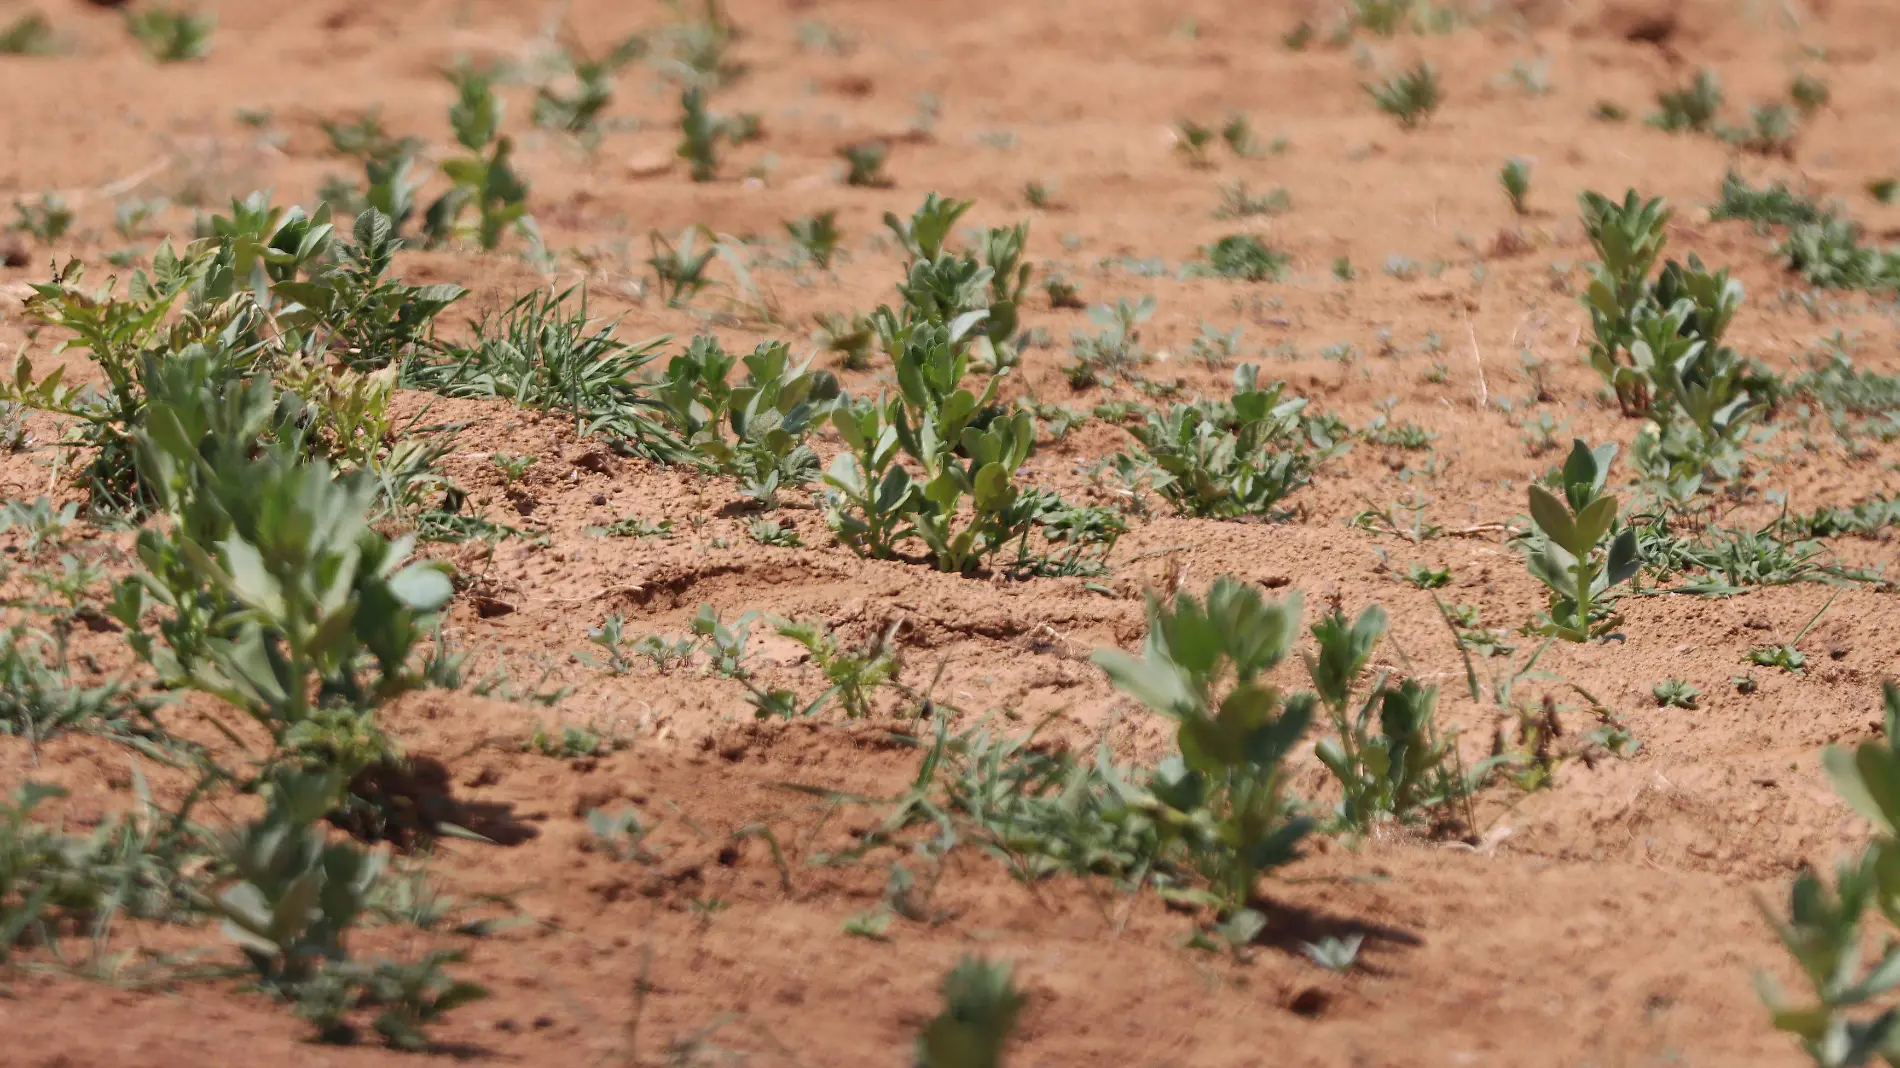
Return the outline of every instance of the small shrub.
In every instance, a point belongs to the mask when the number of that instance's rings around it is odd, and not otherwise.
[[[1404,71],[1381,83],[1365,83],[1363,87],[1379,110],[1394,117],[1402,129],[1413,130],[1431,117],[1442,101],[1440,84],[1434,68],[1428,63],[1422,61],[1417,65]]]
[[[1222,277],[1253,282],[1278,280],[1291,260],[1290,256],[1269,246],[1256,236],[1245,234],[1234,234],[1222,238],[1203,250],[1206,263],[1205,272]]]

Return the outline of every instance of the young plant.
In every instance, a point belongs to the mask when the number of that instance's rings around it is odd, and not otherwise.
[[[878,687],[896,678],[901,668],[893,641],[900,621],[891,625],[875,640],[860,649],[850,650],[831,632],[820,624],[807,621],[773,620],[776,633],[801,645],[831,685],[806,708],[807,714],[820,710],[825,701],[835,697],[850,719],[866,718],[872,714],[871,698]]]
[[[1413,130],[1430,118],[1441,102],[1441,89],[1435,70],[1429,63],[1422,61],[1417,65],[1402,72],[1382,83],[1364,83],[1363,88],[1371,97],[1379,110],[1394,117],[1402,129]]]
[[[1620,620],[1608,608],[1615,598],[1608,591],[1632,577],[1640,566],[1635,531],[1627,526],[1613,534],[1618,518],[1618,500],[1603,489],[1617,448],[1613,443],[1593,449],[1577,439],[1564,465],[1548,485],[1533,482],[1529,489],[1529,507],[1536,534],[1526,560],[1532,575],[1552,591],[1548,612],[1537,621],[1543,633],[1580,643],[1610,632]]]
[[[1414,588],[1424,590],[1441,589],[1450,583],[1450,570],[1443,568],[1434,568],[1422,563],[1414,563],[1407,566],[1403,574],[1404,580]]]
[[[1712,70],[1704,69],[1698,71],[1689,86],[1658,94],[1659,111],[1647,119],[1650,125],[1667,132],[1712,132],[1716,118],[1722,106],[1724,97],[1719,78]]]
[[[1831,889],[1820,874],[1804,870],[1792,884],[1786,917],[1759,898],[1756,904],[1792,957],[1810,992],[1800,1003],[1791,1003],[1775,981],[1759,974],[1756,983],[1776,1028],[1795,1036],[1816,1067],[1837,1068],[1892,1061],[1900,1052],[1900,1010],[1893,1006],[1892,992],[1900,983],[1900,947],[1894,944],[1889,930],[1874,940],[1867,929],[1870,910],[1877,911],[1890,929],[1900,918],[1900,812],[1900,804],[1892,784],[1900,780],[1900,686],[1890,680],[1882,684],[1886,731],[1879,741],[1864,742],[1851,750],[1832,746],[1823,751],[1823,765],[1842,799],[1874,824],[1876,835],[1857,858],[1837,862]],[[1876,957],[1870,965],[1863,965],[1870,944]]]
[[[748,373],[740,386],[728,386],[726,379],[736,362],[710,337],[695,338],[687,352],[673,358],[656,393],[669,412],[675,430],[693,451],[724,473],[741,479],[743,494],[768,508],[774,505],[779,488],[809,484],[819,477],[818,458],[804,441],[827,418],[842,392],[832,373],[792,364],[789,347],[782,342],[764,343],[743,360]],[[733,437],[727,439],[724,424],[728,424]]]
[[[536,126],[558,130],[575,136],[589,152],[598,146],[601,135],[600,117],[613,100],[615,79],[621,70],[645,53],[648,44],[643,37],[635,35],[624,39],[598,59],[561,52],[564,69],[561,74],[569,84],[564,91],[551,84],[544,84],[537,89],[531,115]]]
[[[1259,238],[1249,234],[1233,234],[1221,238],[1203,250],[1206,263],[1205,272],[1216,276],[1251,282],[1278,280],[1292,259],[1288,254],[1274,249]]]
[[[680,124],[681,140],[676,152],[680,159],[688,161],[691,179],[696,182],[707,182],[716,179],[719,165],[717,151],[718,142],[725,133],[724,122],[706,107],[704,90],[698,84],[682,90],[681,101],[682,116]]]
[[[14,201],[16,219],[8,229],[30,235],[40,244],[49,245],[64,237],[70,230],[76,218],[75,213],[63,198],[56,193],[44,192],[37,202]]]
[[[201,59],[210,53],[211,39],[217,20],[215,15],[158,5],[141,5],[126,10],[125,26],[150,59],[161,64]]]
[[[1188,515],[1218,518],[1271,514],[1279,502],[1307,483],[1320,457],[1306,447],[1301,416],[1307,402],[1302,398],[1282,399],[1285,383],[1258,387],[1258,367],[1248,364],[1236,369],[1234,397],[1224,405],[1175,403],[1167,412],[1148,412],[1145,424],[1128,428],[1161,473],[1153,487]],[[1124,455],[1116,458],[1119,469],[1132,470],[1137,461]]]
[[[1701,693],[1699,689],[1680,679],[1668,679],[1653,686],[1652,693],[1659,707],[1669,707],[1687,709],[1695,709]]]
[[[873,188],[889,188],[893,183],[882,171],[888,152],[888,145],[880,140],[850,144],[842,147],[837,151],[847,165],[845,184],[852,187]]]
[[[1500,172],[1500,181],[1515,213],[1519,215],[1528,215],[1527,199],[1530,183],[1531,163],[1522,157],[1514,157],[1507,161]]]
[[[1177,754],[1164,759],[1144,788],[1125,787],[1130,807],[1152,818],[1163,837],[1179,844],[1209,885],[1208,902],[1216,906],[1239,944],[1249,940],[1265,920],[1251,908],[1259,875],[1297,859],[1297,845],[1313,823],[1297,814],[1285,791],[1289,773],[1284,763],[1312,721],[1316,700],[1305,695],[1288,700],[1263,678],[1292,651],[1299,625],[1300,603],[1296,594],[1276,605],[1265,602],[1257,585],[1222,576],[1208,590],[1204,601],[1183,592],[1169,604],[1151,596],[1148,605],[1149,631],[1140,657],[1112,649],[1097,650],[1093,658],[1117,688],[1177,724]]]
[[[786,230],[807,256],[820,270],[829,270],[838,249],[842,235],[836,225],[836,211],[825,211],[806,218],[786,223]]]
[[[53,55],[68,51],[69,45],[54,32],[50,23],[40,11],[28,11],[0,32],[0,54],[11,55]]]
[[[1408,679],[1392,687],[1381,674],[1354,710],[1356,688],[1387,629],[1387,614],[1377,605],[1367,607],[1356,621],[1349,622],[1337,605],[1311,628],[1318,650],[1305,661],[1319,701],[1335,727],[1335,736],[1320,739],[1316,747],[1317,756],[1341,783],[1343,794],[1338,814],[1345,825],[1363,833],[1381,818],[1414,819],[1419,808],[1449,799],[1444,791],[1451,778],[1441,771],[1451,746],[1438,738],[1433,719],[1438,689]]]
[[[458,94],[449,115],[458,142],[469,154],[443,161],[440,169],[453,185],[427,207],[423,225],[429,245],[439,245],[457,236],[472,237],[483,250],[497,249],[510,227],[539,243],[532,217],[527,214],[528,185],[512,166],[513,140],[500,133],[504,112],[502,101],[493,90],[498,74],[465,66],[447,73]],[[473,228],[464,228],[459,220],[473,206],[477,218]]]
[[[1174,129],[1174,141],[1176,150],[1193,168],[1204,169],[1214,165],[1208,151],[1217,143],[1218,133],[1213,127],[1186,119],[1176,122]]]
[[[1002,1068],[1005,1049],[1027,999],[1012,986],[1009,966],[991,963],[978,957],[966,957],[945,976],[942,986],[944,1009],[920,1033],[913,1062],[917,1068]]]
[[[414,356],[403,365],[402,384],[455,397],[505,397],[523,406],[562,412],[572,418],[578,433],[604,435],[645,456],[675,460],[683,454],[679,441],[652,415],[659,404],[635,373],[656,357],[663,338],[633,343],[616,338],[617,320],[601,321],[589,316],[586,294],[568,290],[537,290],[523,296],[498,316],[488,316],[476,324],[474,340],[466,347],[451,347],[439,357]]]

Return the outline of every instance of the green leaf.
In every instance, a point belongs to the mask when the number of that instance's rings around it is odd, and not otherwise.
[[[1532,484],[1529,489],[1528,498],[1532,518],[1540,530],[1552,541],[1570,551],[1574,555],[1580,557],[1588,553],[1589,545],[1579,545],[1577,527],[1565,505],[1540,484]]]

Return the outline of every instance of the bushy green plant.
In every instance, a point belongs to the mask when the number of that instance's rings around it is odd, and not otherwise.
[[[1027,999],[1013,988],[1008,965],[995,964],[978,957],[966,957],[944,977],[942,988],[944,1008],[919,1034],[914,1062],[916,1068],[1001,1068],[1004,1062],[1003,1054]]]
[[[415,287],[386,277],[402,242],[395,237],[395,224],[387,214],[372,207],[356,218],[351,240],[335,242],[335,262],[308,280],[291,279],[277,283],[271,291],[290,304],[276,316],[280,326],[314,332],[309,347],[333,353],[352,369],[374,369],[401,362],[408,354],[432,343],[435,318],[469,292],[464,287],[447,282]]]
[[[819,461],[805,439],[828,418],[842,391],[831,373],[792,363],[789,348],[782,342],[765,342],[743,360],[747,373],[742,383],[731,387],[726,380],[735,362],[711,337],[696,337],[685,353],[674,357],[654,394],[667,409],[676,432],[696,454],[715,465],[721,472],[741,479],[743,494],[770,508],[781,486],[802,486],[819,478]]]
[[[383,858],[345,843],[329,842],[316,826],[340,786],[335,775],[287,774],[273,780],[264,817],[224,835],[218,849],[229,883],[210,902],[225,921],[224,930],[248,958],[263,989],[288,1002],[328,1041],[349,1041],[348,1017],[359,1008],[380,1008],[372,1026],[393,1047],[412,1050],[428,1048],[425,1027],[453,1009],[487,995],[478,984],[450,979],[440,968],[461,959],[460,953],[433,952],[414,962],[354,961],[347,952],[346,934],[368,915],[384,868]]]
[[[1537,623],[1546,634],[1580,643],[1607,633],[1620,621],[1610,610],[1610,588],[1629,580],[1640,567],[1635,531],[1626,526],[1616,531],[1619,503],[1604,487],[1617,447],[1612,443],[1594,449],[1577,439],[1565,463],[1549,484],[1533,483],[1529,489],[1529,508],[1536,535],[1526,558],[1532,575],[1552,591],[1548,611]]]
[[[149,58],[158,63],[168,63],[200,59],[209,54],[217,20],[215,15],[155,4],[141,4],[127,10],[124,17],[127,30],[139,44]]]
[[[393,755],[374,718],[380,705],[421,684],[409,660],[431,617],[453,593],[445,564],[409,563],[410,541],[389,541],[367,523],[377,486],[366,471],[335,478],[324,461],[304,462],[280,401],[267,384],[253,382],[222,398],[178,388],[155,402],[135,439],[141,475],[176,521],[166,531],[148,527],[137,538],[143,572],[118,584],[111,608],[136,652],[168,686],[196,688],[231,705],[265,730],[275,746],[266,763],[341,770],[345,779]],[[157,615],[156,635],[147,629],[147,613]]]
[[[1311,472],[1331,449],[1309,449],[1301,416],[1308,402],[1300,398],[1284,399],[1285,383],[1258,386],[1258,367],[1246,363],[1235,370],[1235,391],[1230,401],[1219,405],[1176,403],[1164,412],[1148,411],[1145,424],[1129,426],[1128,431],[1144,448],[1147,460],[1161,471],[1152,486],[1188,515],[1227,518],[1245,515],[1270,515],[1279,503],[1310,480]],[[1125,454],[1117,458],[1118,468],[1131,473],[1141,461]]]
[[[1859,225],[1846,218],[1828,216],[1812,222],[1800,222],[1793,226],[1778,250],[1787,260],[1788,267],[1809,284],[1823,288],[1889,291],[1900,287],[1900,252],[1862,244],[1863,232]]]
[[[1203,250],[1206,272],[1221,277],[1253,282],[1278,280],[1292,259],[1286,253],[1273,249],[1258,237],[1249,234],[1233,234],[1221,238]]]
[[[1659,110],[1647,119],[1650,125],[1669,132],[1712,132],[1718,114],[1723,104],[1724,96],[1718,76],[1711,70],[1703,69],[1698,71],[1689,85],[1683,88],[1666,91],[1658,95]]]
[[[1809,992],[1800,1002],[1791,1002],[1780,986],[1763,974],[1756,981],[1776,1028],[1794,1036],[1817,1068],[1850,1068],[1900,1059],[1900,1008],[1894,1007],[1892,992],[1900,983],[1900,949],[1888,934],[1873,941],[1866,927],[1875,912],[1891,926],[1900,923],[1900,795],[1893,786],[1900,778],[1900,686],[1890,680],[1883,684],[1886,731],[1880,740],[1861,743],[1853,749],[1830,747],[1822,753],[1824,766],[1838,793],[1860,814],[1874,823],[1875,838],[1858,856],[1837,862],[1832,887],[1816,871],[1803,871],[1792,883],[1786,915],[1758,899],[1759,908],[1795,962]],[[1870,943],[1874,948],[1871,964],[1866,955]]]
[[[1449,743],[1439,737],[1433,720],[1438,688],[1407,679],[1393,686],[1383,673],[1359,699],[1355,691],[1388,627],[1385,611],[1373,604],[1350,623],[1336,604],[1328,614],[1310,628],[1318,646],[1305,662],[1320,704],[1329,717],[1336,733],[1317,742],[1316,754],[1343,787],[1339,813],[1343,825],[1364,833],[1382,818],[1412,821],[1421,809],[1447,801],[1457,779],[1442,768],[1451,752]]]
[[[657,356],[666,336],[632,344],[615,337],[618,321],[591,318],[586,295],[572,287],[565,290],[536,290],[521,297],[497,316],[487,316],[476,325],[474,340],[468,345],[450,347],[440,354],[416,353],[403,363],[402,384],[455,397],[504,397],[524,406],[559,411],[571,417],[580,434],[600,434],[630,450],[665,460],[684,456],[679,440],[656,419],[660,403],[635,374]]]
[[[1435,69],[1427,62],[1423,61],[1383,82],[1365,83],[1363,87],[1379,110],[1394,117],[1403,130],[1415,129],[1431,117],[1441,102],[1442,96],[1440,84]]]
[[[1592,319],[1594,335],[1589,361],[1616,391],[1625,412],[1647,415],[1653,424],[1638,441],[1634,455],[1647,476],[1681,498],[1691,497],[1707,475],[1728,479],[1735,474],[1742,435],[1762,407],[1754,391],[1760,376],[1721,340],[1743,301],[1742,287],[1725,270],[1710,271],[1693,254],[1686,264],[1668,261],[1654,281],[1649,276],[1664,247],[1670,211],[1661,199],[1644,201],[1632,190],[1620,205],[1592,192],[1583,195],[1584,224],[1602,261],[1583,299]]]
[[[1239,942],[1247,941],[1264,920],[1250,908],[1259,876],[1296,859],[1298,843],[1313,823],[1296,812],[1287,794],[1287,758],[1312,721],[1316,700],[1308,695],[1287,699],[1263,678],[1292,651],[1299,625],[1300,604],[1297,594],[1278,604],[1266,603],[1257,586],[1232,577],[1217,578],[1202,600],[1183,592],[1169,604],[1151,596],[1148,607],[1149,631],[1140,657],[1112,649],[1098,650],[1093,657],[1117,688],[1177,724],[1178,754],[1164,759],[1144,788],[1128,787],[1130,807],[1152,818],[1163,837],[1180,845],[1209,885],[1210,902],[1218,907]]]

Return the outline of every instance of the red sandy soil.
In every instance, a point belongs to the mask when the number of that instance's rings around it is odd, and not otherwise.
[[[730,151],[721,181],[695,185],[672,159],[678,94],[646,63],[622,76],[614,129],[593,156],[528,124],[528,91],[507,91],[554,276],[513,254],[405,253],[405,277],[469,285],[456,325],[538,285],[589,280],[594,306],[628,337],[716,332],[731,351],[782,335],[804,350],[813,314],[887,303],[900,263],[879,222],[934,191],[977,200],[976,224],[1032,219],[1032,258],[1099,300],[1157,298],[1142,340],[1193,393],[1225,390],[1228,375],[1188,356],[1199,323],[1245,327],[1246,359],[1360,427],[1382,399],[1438,436],[1428,457],[1362,443],[1297,495],[1298,521],[1271,525],[1156,517],[1133,524],[1098,591],[1073,578],[991,582],[854,557],[801,499],[782,509],[808,547],[767,549],[747,539],[731,483],[601,454],[563,422],[496,403],[432,401],[430,421],[471,420],[447,466],[478,507],[547,536],[458,557],[491,610],[457,599],[449,634],[482,664],[576,688],[557,710],[434,691],[404,698],[386,721],[407,752],[437,759],[506,845],[442,842],[428,867],[451,895],[510,894],[514,922],[479,940],[370,931],[364,944],[396,952],[455,943],[492,997],[455,1012],[437,1032],[450,1053],[494,1064],[901,1065],[950,965],[972,951],[1010,962],[1030,1001],[1012,1057],[1016,1065],[1726,1066],[1799,1064],[1793,1042],[1771,1029],[1750,980],[1758,969],[1791,979],[1754,897],[1780,902],[1792,872],[1857,847],[1867,833],[1818,772],[1822,745],[1865,738],[1878,722],[1878,679],[1895,668],[1900,609],[1888,591],[1847,589],[1806,639],[1807,675],[1760,670],[1755,694],[1728,684],[1750,647],[1789,639],[1834,591],[1799,585],[1726,600],[1656,597],[1625,602],[1627,642],[1554,648],[1542,666],[1617,709],[1641,750],[1564,762],[1550,790],[1483,794],[1480,845],[1409,838],[1323,842],[1263,884],[1274,926],[1249,962],[1183,948],[1194,921],[1156,900],[1062,879],[1026,886],[975,848],[952,853],[925,922],[897,920],[881,941],[846,936],[842,923],[878,904],[896,854],[837,868],[808,864],[882,818],[875,804],[835,813],[787,781],[888,798],[910,783],[918,753],[889,739],[913,709],[887,694],[874,721],[755,725],[736,685],[692,670],[615,676],[573,656],[610,611],[633,633],[682,633],[698,604],[824,621],[855,642],[899,620],[906,682],[938,685],[960,728],[997,709],[994,729],[1109,744],[1122,759],[1158,757],[1171,732],[1113,691],[1087,654],[1140,640],[1145,588],[1228,573],[1392,613],[1386,657],[1443,686],[1440,714],[1481,757],[1497,720],[1475,701],[1431,597],[1396,577],[1414,560],[1452,569],[1446,601],[1479,605],[1489,626],[1514,627],[1543,599],[1494,526],[1523,511],[1523,484],[1546,467],[1517,424],[1547,412],[1579,438],[1628,442],[1637,426],[1603,403],[1575,339],[1590,326],[1573,293],[1591,253],[1575,216],[1576,193],[1637,188],[1678,205],[1670,252],[1731,267],[1750,295],[1729,340],[1784,372],[1835,329],[1859,338],[1862,367],[1897,372],[1890,304],[1852,295],[1800,304],[1767,235],[1706,216],[1731,152],[1713,138],[1664,134],[1639,122],[1658,92],[1716,68],[1734,109],[1781,95],[1798,69],[1824,77],[1834,94],[1787,160],[1741,159],[1745,172],[1843,198],[1876,235],[1900,220],[1860,189],[1893,169],[1900,10],[1878,2],[1507,3],[1458,32],[1288,51],[1281,36],[1326,6],[1286,2],[734,0],[741,74],[715,104],[764,116],[765,141]],[[142,60],[110,11],[67,0],[45,2],[72,55],[0,58],[0,194],[61,190],[81,214],[77,234],[9,269],[0,344],[26,345],[16,297],[57,256],[95,260],[126,243],[110,230],[115,195],[223,198],[263,187],[308,204],[327,175],[353,174],[316,125],[379,106],[386,126],[447,152],[445,65],[458,56],[523,59],[560,5],[489,0],[224,1],[211,57],[159,68]],[[417,1063],[378,1046],[314,1046],[296,1017],[232,982],[102,983],[25,969],[5,978],[0,1063],[30,1067]],[[699,224],[784,245],[783,221],[835,209],[850,252],[834,272],[759,270],[780,322],[763,323],[724,291],[681,311],[644,297],[646,234]],[[1788,423],[1755,478],[1806,509],[1896,486],[1893,447],[1849,464],[1829,434]],[[75,826],[132,806],[128,753],[81,735],[40,750],[0,740],[0,778],[63,783]],[[1037,453],[1027,478],[1082,502],[1116,499],[1088,467],[1130,442],[1098,420]],[[1244,229],[1294,255],[1286,281],[1257,285],[1178,276],[1203,244]],[[1170,125],[1237,112],[1285,150],[1192,170],[1172,148]],[[1446,104],[1410,134],[1371,108],[1360,82],[1425,57],[1443,74]],[[655,824],[652,866],[585,851],[585,812],[626,804]],[[1346,526],[1350,515],[1413,491],[1429,499],[1432,519],[1468,534],[1414,544]],[[77,496],[56,469],[55,426],[35,417],[40,444],[0,461],[0,497]],[[670,17],[659,4],[575,0],[563,25],[592,50]],[[619,731],[629,748],[571,762],[521,751],[538,720]],[[1032,350],[1010,390],[1086,409],[1105,393],[1070,394],[1060,345]],[[1268,219],[1214,220],[1221,183],[1287,189],[1293,209]],[[843,186],[838,147],[892,137],[888,190]],[[237,958],[214,930],[131,927],[116,944]],[[1361,969],[1332,976],[1298,952],[1304,940],[1365,932]],[[817,693],[817,674],[778,639],[757,639],[770,683]],[[1495,177],[1508,156],[1535,159],[1530,216],[1514,216]],[[67,549],[127,569],[130,535],[81,529]],[[674,522],[671,538],[602,539],[581,529],[627,515]],[[1025,320],[1060,340],[1089,322],[1036,298]],[[1704,691],[1697,710],[1657,708],[1649,687],[1674,676]],[[514,507],[487,455],[536,455]],[[1505,78],[1514,61],[1548,61],[1549,94],[1530,96]],[[129,664],[119,637],[81,635],[103,673]],[[1840,555],[1865,567],[1892,562],[1891,543],[1842,541]],[[942,102],[931,138],[905,138],[923,92]],[[845,55],[800,46],[808,22],[839,30]],[[1519,352],[1546,361],[1551,400],[1533,398]],[[788,856],[782,877],[764,840],[732,832],[767,825]],[[1320,765],[1302,752],[1301,792],[1324,796]],[[1031,180],[1057,190],[1046,211],[1022,203]],[[1122,257],[1165,259],[1161,278],[1126,270]],[[1593,120],[1598,100],[1620,102],[1635,120]],[[166,714],[184,732],[202,729],[187,701]],[[162,801],[185,784],[146,766]],[[183,235],[192,213],[174,206],[158,222]],[[1397,255],[1420,265],[1409,280],[1381,269]],[[1329,269],[1343,255],[1359,268],[1349,285]],[[771,157],[767,181],[740,178]]]

